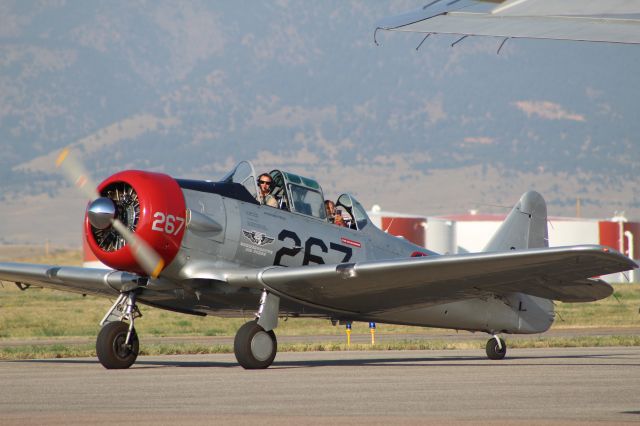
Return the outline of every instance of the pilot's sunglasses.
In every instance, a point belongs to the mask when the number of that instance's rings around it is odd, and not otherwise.
[[[259,184],[271,184],[271,181],[267,181],[259,180]]]

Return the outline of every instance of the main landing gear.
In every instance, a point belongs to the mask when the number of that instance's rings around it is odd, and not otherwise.
[[[506,354],[507,350],[507,346],[504,340],[495,334],[492,338],[487,341],[486,348],[486,353],[488,358],[492,360],[500,360],[504,358]]]
[[[246,369],[263,369],[268,367],[272,364],[277,352],[277,340],[273,330],[277,327],[279,304],[279,297],[269,293],[265,290],[262,294],[259,311],[256,315],[258,319],[245,323],[238,331],[234,340],[234,353],[239,364]]]
[[[135,302],[135,293],[130,292],[126,293],[121,293],[119,297],[100,323],[102,327],[98,335],[96,343],[96,350],[99,361],[106,369],[125,369],[130,367],[135,361],[139,352],[139,340],[134,325],[134,319],[142,316]],[[122,321],[127,319],[129,323]]]

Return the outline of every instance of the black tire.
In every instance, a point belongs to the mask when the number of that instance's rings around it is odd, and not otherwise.
[[[272,330],[267,332],[262,327],[257,324],[257,321],[250,321],[242,326],[236,334],[234,341],[234,353],[239,364],[246,369],[263,369],[268,367],[272,364],[277,352],[277,340],[275,334]]]
[[[505,341],[500,337],[500,343],[502,348],[500,349],[497,342],[495,338],[488,339],[486,346],[486,351],[488,359],[497,360],[502,360],[505,356],[507,351],[507,347]]]
[[[99,361],[106,369],[125,369],[130,367],[135,361],[139,352],[139,341],[135,329],[133,329],[130,344],[126,346],[124,344],[128,331],[129,325],[121,321],[117,321],[108,323],[102,327],[97,337],[96,346],[96,350]]]

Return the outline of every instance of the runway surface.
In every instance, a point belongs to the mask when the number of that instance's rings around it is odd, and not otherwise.
[[[576,327],[574,328],[555,328],[539,334],[510,334],[504,336],[507,342],[514,340],[532,340],[539,339],[608,336],[635,336],[640,335],[640,327]],[[437,340],[451,342],[478,340],[486,341],[488,337],[487,333],[479,332],[475,333],[463,331],[457,332],[450,330],[426,328],[421,333],[387,333],[378,331],[375,338],[377,342],[424,341],[430,341]],[[172,336],[168,337],[140,336],[141,344],[199,344],[212,346],[217,345],[233,345],[234,336]],[[71,346],[76,345],[95,345],[96,336],[89,337],[67,337],[27,339],[12,339],[4,338],[0,339],[0,348],[30,345],[38,346],[58,344]],[[278,344],[346,343],[346,336],[342,333],[334,335],[277,335]],[[354,331],[351,336],[352,343],[369,344],[371,337],[368,330],[364,333]]]
[[[105,371],[94,358],[0,362],[0,424],[142,424],[370,424],[567,424],[640,422],[640,347],[616,348],[511,349],[503,361],[489,361],[482,350],[279,353],[273,366],[267,370],[247,371],[238,366],[231,354],[143,357],[129,370]]]

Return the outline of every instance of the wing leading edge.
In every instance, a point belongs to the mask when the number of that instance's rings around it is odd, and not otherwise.
[[[105,296],[117,295],[121,291],[130,290],[145,284],[147,280],[137,275],[126,272],[102,269],[96,269],[76,267],[34,264],[10,263],[0,263],[0,281],[14,282],[41,287],[51,288],[60,290],[85,294],[91,294]]]
[[[428,257],[334,265],[322,265],[290,268],[274,267],[263,269],[251,277],[251,273],[228,276],[229,283],[238,285],[255,281],[279,295],[310,305],[327,309],[358,313],[372,313],[394,308],[422,305],[432,305],[491,295],[518,292],[540,297],[567,302],[584,302],[602,299],[613,293],[612,287],[604,281],[588,278],[637,268],[635,263],[619,253],[600,246],[585,246],[533,249],[519,251]]]

